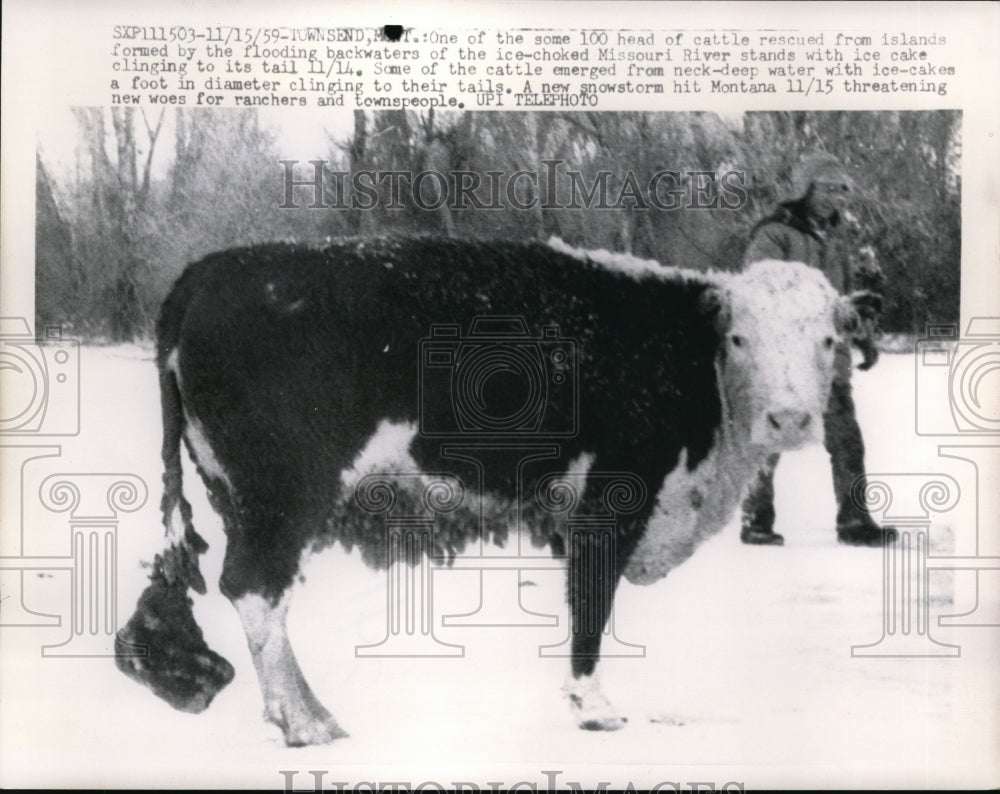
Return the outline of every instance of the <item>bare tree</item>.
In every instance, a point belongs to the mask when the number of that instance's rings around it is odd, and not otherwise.
[[[97,108],[79,108],[74,111],[88,149],[90,168],[90,202],[89,213],[94,246],[90,254],[99,256],[102,269],[106,272],[103,299],[108,308],[109,333],[113,341],[131,340],[138,334],[145,322],[146,308],[143,303],[139,286],[141,270],[148,266],[142,246],[145,223],[149,209],[152,162],[163,121],[163,110],[152,124],[143,110],[139,115],[132,107],[115,107],[110,110],[110,131],[107,126],[105,112]],[[137,144],[137,118],[142,118],[144,138],[141,145]],[[115,156],[109,156],[107,147],[109,139]]]

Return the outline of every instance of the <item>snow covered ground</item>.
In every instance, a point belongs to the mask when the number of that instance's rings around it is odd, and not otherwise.
[[[74,438],[37,440],[61,446],[61,455],[23,462],[24,451],[2,450],[7,475],[21,467],[22,492],[3,494],[4,553],[59,557],[49,570],[3,570],[3,624],[20,621],[19,600],[34,612],[60,615],[61,625],[3,628],[0,675],[0,785],[19,786],[241,787],[314,789],[316,775],[325,789],[369,790],[394,782],[430,790],[464,781],[483,787],[564,788],[570,783],[690,790],[698,783],[733,787],[891,787],[994,786],[1000,784],[1000,572],[930,570],[930,633],[939,644],[957,646],[961,656],[852,656],[852,646],[877,644],[883,633],[883,553],[836,544],[829,470],[821,447],[784,456],[777,475],[778,529],[786,538],[785,548],[743,546],[735,521],[662,582],[642,589],[623,582],[616,602],[615,631],[620,641],[644,646],[644,656],[602,662],[603,689],[630,720],[619,733],[577,731],[560,693],[568,661],[539,657],[539,646],[558,644],[567,634],[561,570],[526,571],[503,592],[487,577],[486,601],[518,615],[510,595],[519,591],[526,610],[559,616],[556,626],[502,627],[441,626],[441,618],[476,609],[479,579],[475,570],[434,571],[435,635],[443,643],[465,646],[457,658],[356,658],[355,646],[380,642],[386,634],[386,577],[336,548],[312,559],[290,613],[290,632],[301,664],[316,693],[352,736],[326,747],[286,749],[278,729],[262,721],[258,686],[236,612],[215,589],[225,537],[192,472],[187,481],[197,526],[212,546],[202,564],[211,592],[196,599],[196,613],[210,646],[234,663],[237,678],[201,716],[177,712],[117,671],[112,659],[43,657],[41,648],[65,642],[70,630],[69,516],[39,505],[39,484],[52,473],[132,473],[142,478],[150,491],[142,509],[121,516],[117,531],[117,624],[124,625],[146,580],[141,566],[159,547],[159,405],[151,350],[137,345],[81,349],[82,433]],[[914,356],[888,355],[869,373],[857,373],[854,382],[871,472],[903,475],[948,474],[962,491],[955,506],[930,517],[930,555],[976,554],[976,467],[958,458],[938,456],[938,445],[969,440],[919,437],[914,432]],[[904,637],[899,622],[893,635],[872,652],[922,654],[928,649],[914,629]],[[981,514],[980,554],[996,554],[997,514]],[[994,626],[939,625],[939,617],[971,612],[962,622]],[[895,478],[896,504],[918,479]],[[898,588],[907,577],[902,566],[890,579]]]

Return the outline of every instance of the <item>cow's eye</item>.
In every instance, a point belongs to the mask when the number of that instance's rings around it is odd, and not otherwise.
[[[835,344],[835,339],[831,336],[827,336],[823,341],[823,345],[826,350],[832,350]]]
[[[745,341],[743,337],[735,334],[730,337],[731,344],[735,347],[742,347]]]

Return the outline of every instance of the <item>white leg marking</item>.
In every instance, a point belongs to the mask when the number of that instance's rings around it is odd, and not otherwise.
[[[286,625],[289,597],[288,592],[275,604],[256,594],[247,594],[232,601],[243,623],[248,643],[260,683],[265,707],[265,718],[281,727],[287,745],[292,746],[323,744],[347,735],[313,694],[298,665],[288,639]]]
[[[624,726],[626,719],[620,715],[600,690],[597,668],[592,674],[574,678],[570,676],[562,689],[569,700],[574,716],[579,728],[587,730],[602,730],[606,731],[617,730]]]

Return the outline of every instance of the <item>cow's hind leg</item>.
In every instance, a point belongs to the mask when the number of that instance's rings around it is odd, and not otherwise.
[[[323,744],[347,735],[312,692],[297,662],[288,637],[286,623],[291,587],[297,573],[302,543],[296,542],[301,535],[288,529],[288,523],[279,518],[283,511],[275,511],[272,523],[260,512],[256,526],[245,532],[234,526],[227,527],[228,539],[221,588],[240,614],[262,693],[265,719],[281,727],[287,746]]]
[[[288,592],[276,601],[256,593],[247,593],[231,599],[242,620],[263,696],[266,719],[282,728],[286,745],[297,746],[327,743],[347,735],[316,697],[306,681],[296,660],[287,635],[286,620],[289,598]]]

